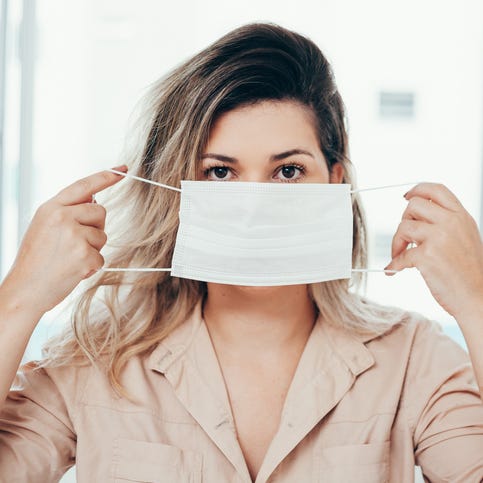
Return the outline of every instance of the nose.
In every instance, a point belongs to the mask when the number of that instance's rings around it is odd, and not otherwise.
[[[239,173],[239,180],[247,182],[268,182],[272,181],[270,175],[268,175],[266,171],[262,169],[253,168],[251,169],[246,169]]]

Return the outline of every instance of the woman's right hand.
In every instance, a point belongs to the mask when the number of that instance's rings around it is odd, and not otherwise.
[[[95,194],[118,182],[124,177],[108,171],[102,171],[77,181],[40,206],[36,212],[24,236],[13,266],[2,284],[9,286],[9,294],[16,293],[19,297],[18,304],[28,304],[29,309],[41,315],[61,302],[78,284],[82,280],[90,276],[103,266],[104,260],[100,252],[107,239],[104,229],[106,214],[105,208],[92,201]],[[126,172],[126,166],[114,168]]]

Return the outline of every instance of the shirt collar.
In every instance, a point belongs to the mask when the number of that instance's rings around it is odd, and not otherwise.
[[[309,339],[318,339],[328,336],[334,351],[342,360],[356,377],[374,364],[374,359],[370,351],[365,344],[378,336],[377,334],[361,335],[354,333],[330,323],[325,323],[319,315]],[[179,325],[158,344],[149,357],[148,364],[149,368],[161,373],[165,373],[169,366],[186,354],[187,351],[192,350],[195,337],[201,326],[205,324],[202,315],[202,303],[200,299],[186,320]],[[319,345],[315,342],[314,346]]]

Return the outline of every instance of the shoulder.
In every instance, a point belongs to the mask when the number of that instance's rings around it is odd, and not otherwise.
[[[366,341],[366,346],[371,352],[377,362],[387,364],[395,369],[397,367],[404,372],[405,385],[410,384],[413,389],[420,386],[424,389],[442,384],[448,378],[464,375],[477,388],[468,353],[463,347],[445,333],[442,326],[439,322],[429,319],[420,314],[412,312],[406,312],[401,321],[390,328],[382,335],[371,338]]]
[[[51,405],[56,406],[73,407],[86,385],[93,370],[92,365],[82,364],[84,365],[61,365],[53,366],[45,365],[45,361],[30,361],[20,367],[12,384],[9,396],[10,398],[19,399],[26,398],[35,400],[47,407]]]
[[[454,411],[460,407],[474,407],[480,418],[483,409],[475,376],[467,351],[444,332],[441,324],[412,312],[409,317],[384,334],[369,341],[367,347],[373,355],[377,364],[386,364],[395,371],[399,371],[402,383],[400,404],[405,410],[410,426],[415,428],[425,415],[431,412],[448,412],[452,407]]]
[[[467,364],[470,359],[465,349],[445,333],[441,324],[434,320],[429,319],[418,313],[412,312],[406,312],[399,323],[395,324],[380,336],[371,337],[367,341],[367,347],[377,349],[385,348],[391,349],[401,356],[407,359],[408,365],[420,366],[424,364],[432,366],[436,364],[440,367],[453,367],[460,364]]]

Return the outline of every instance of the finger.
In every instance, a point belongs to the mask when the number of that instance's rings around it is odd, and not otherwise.
[[[405,194],[404,197],[408,200],[415,196],[418,196],[435,202],[442,207],[452,211],[457,211],[461,209],[462,205],[458,199],[445,185],[436,183],[419,183]]]
[[[413,196],[409,201],[407,206],[402,216],[402,219],[411,220],[417,220],[424,221],[428,223],[444,223],[447,211],[436,203],[432,203],[428,199],[417,196]]]
[[[107,241],[107,237],[104,231],[90,226],[82,227],[82,233],[85,238],[90,245],[97,250],[100,251]]]
[[[99,229],[104,230],[105,226],[106,212],[105,208],[102,205],[90,203],[81,203],[83,204],[74,205],[67,208],[72,217],[79,223],[86,226],[91,226]]]
[[[63,205],[72,205],[82,203],[92,202],[92,196],[101,191],[115,184],[124,178],[122,175],[116,174],[109,171],[102,171],[77,181],[60,191],[54,198]],[[117,170],[127,171],[127,166],[120,166]]]
[[[89,256],[89,260],[86,265],[84,279],[88,278],[94,274],[100,269],[102,268],[105,262],[103,257],[97,250],[92,250]]]
[[[416,260],[418,256],[418,251],[421,248],[410,248],[412,249],[402,251],[399,255],[392,260],[385,268],[385,270],[396,271],[400,271],[406,268],[412,268],[416,267]],[[394,275],[393,273],[389,273],[386,275],[390,276]]]
[[[410,243],[414,242],[419,246],[429,235],[429,224],[422,221],[408,220],[402,220],[392,240],[391,255],[393,259],[406,250],[406,249]]]

